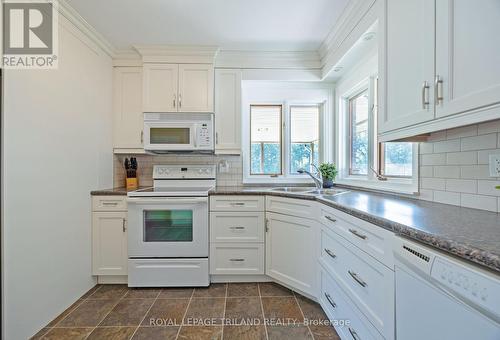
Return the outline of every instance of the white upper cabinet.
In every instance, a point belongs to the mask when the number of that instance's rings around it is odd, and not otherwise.
[[[213,65],[209,64],[179,64],[179,76],[178,109],[179,112],[213,112],[214,100],[214,74]]]
[[[471,110],[476,108],[493,104],[500,102],[500,39],[498,35],[500,28],[500,0],[483,0],[479,1],[461,0],[438,0],[436,4],[436,78],[439,82],[437,89],[437,95],[442,98],[436,105],[436,116],[440,117]]]
[[[239,155],[241,152],[241,70],[237,69],[218,69],[215,74],[215,111],[216,141],[215,152],[218,154],[228,154]]]
[[[381,132],[388,131],[430,120],[434,118],[433,100],[430,87],[434,78],[434,0],[387,0],[386,5],[387,16],[386,25],[386,57],[385,110],[380,112],[379,128]]]
[[[213,112],[214,73],[212,64],[164,64],[146,63],[144,66],[144,78],[143,95],[144,99],[143,112]]]
[[[465,0],[386,0],[380,27],[380,76],[379,141],[387,141],[405,138],[427,133],[500,118],[500,111],[496,108],[500,103],[500,64],[497,59],[500,52],[500,40],[497,35],[500,30],[500,2],[496,0],[469,1]]]
[[[142,101],[142,86],[143,78],[142,67],[114,67],[114,86],[113,115],[113,143],[115,151],[137,149],[142,150],[143,146],[142,141],[143,122]]]
[[[143,95],[144,101],[143,112],[176,112],[178,105],[178,76],[179,68],[177,64],[144,64],[144,78]]]

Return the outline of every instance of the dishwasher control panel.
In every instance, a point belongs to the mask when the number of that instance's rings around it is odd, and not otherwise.
[[[450,261],[440,256],[436,256],[431,271],[431,277],[440,284],[443,288],[456,297],[460,299],[464,299],[483,310],[496,320],[500,322],[500,279],[493,276],[493,274],[485,273],[482,270],[470,268],[462,264]]]

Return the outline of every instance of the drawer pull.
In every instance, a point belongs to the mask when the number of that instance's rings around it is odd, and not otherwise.
[[[117,206],[118,204],[118,202],[102,202],[102,205],[105,206]]]
[[[330,221],[335,223],[336,222],[338,221],[334,218],[330,216],[326,215],[325,214],[325,218]]]
[[[324,250],[330,257],[334,258],[338,257],[329,249],[325,248]]]
[[[350,232],[354,235],[364,240],[367,239],[367,236],[359,233],[357,230],[353,229],[349,229],[349,233]]]
[[[328,301],[334,309],[338,306],[336,304],[328,293],[324,293],[325,296]]]
[[[234,227],[229,227],[229,229],[234,230],[243,230],[246,228],[244,227],[232,226]]]
[[[354,340],[360,340],[360,338],[356,332],[353,328],[350,327],[348,328],[351,335]]]
[[[366,287],[367,285],[367,283],[361,279],[358,275],[350,270],[348,272],[353,279],[360,285],[363,287]]]
[[[245,206],[245,203],[241,202],[231,202],[230,205],[233,206]]]
[[[229,260],[232,262],[243,262],[246,260],[244,259],[238,258],[234,258]]]

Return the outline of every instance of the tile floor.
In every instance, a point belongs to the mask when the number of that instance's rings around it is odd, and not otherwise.
[[[324,322],[328,319],[318,304],[277,284],[271,283],[237,283],[233,284],[213,284],[208,288],[177,288],[149,289],[129,288],[125,285],[97,285],[35,335],[32,339],[55,339],[59,340],[76,339],[145,339],[149,340],[162,339],[232,339],[236,340],[313,339],[322,340],[339,338],[334,329]]]

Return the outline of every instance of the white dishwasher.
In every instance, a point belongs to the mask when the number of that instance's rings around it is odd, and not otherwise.
[[[500,340],[500,277],[491,273],[416,243],[397,237],[394,252],[395,256],[396,320],[396,335],[398,340],[463,340],[477,339],[484,340]]]

